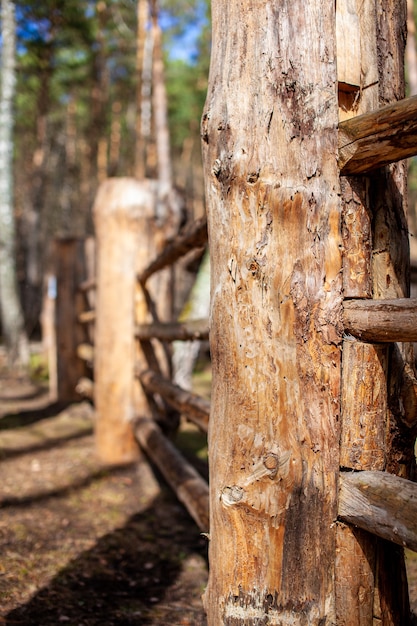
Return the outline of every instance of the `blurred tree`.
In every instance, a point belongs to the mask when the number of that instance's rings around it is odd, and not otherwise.
[[[1,0],[1,35],[2,39],[1,62],[0,126],[0,305],[2,328],[8,355],[8,366],[13,367],[27,367],[29,362],[28,344],[25,332],[22,312],[18,295],[14,256],[15,231],[13,196],[13,175],[12,171],[13,151],[13,124],[14,120],[13,105],[15,93],[15,51],[16,45],[15,4],[10,0]]]
[[[136,171],[138,136],[145,140],[142,150],[149,160],[142,175],[156,177],[155,144],[155,127],[148,125],[152,94],[151,63],[142,62],[143,69],[139,73],[138,26],[139,5],[150,5],[149,0],[87,0],[82,3],[78,0],[46,0],[42,4],[29,0],[17,0],[18,65],[15,136],[15,180],[18,274],[28,331],[36,328],[41,300],[42,279],[49,256],[50,242],[57,236],[82,236],[93,233],[91,209],[99,180],[107,176],[133,176]],[[159,9],[167,91],[169,136],[173,184],[184,189],[189,217],[203,212],[203,190],[199,138],[199,121],[204,100],[208,67],[206,14],[207,0],[194,0],[175,2],[160,0]],[[150,14],[142,32],[147,42],[141,44],[150,60],[152,53]],[[193,33],[194,43],[191,52],[184,53],[189,31]],[[140,85],[141,74],[149,78]],[[144,137],[146,123],[150,129]],[[206,32],[206,43],[200,34]]]

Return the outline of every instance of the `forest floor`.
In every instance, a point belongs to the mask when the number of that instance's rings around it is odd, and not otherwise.
[[[207,581],[207,542],[193,521],[163,481],[143,457],[137,464],[115,468],[105,467],[96,460],[92,432],[94,411],[87,401],[63,409],[49,403],[45,388],[14,379],[0,379],[0,625],[51,626],[111,626],[115,625],[202,626],[206,623],[201,597]],[[185,429],[179,434],[186,451],[202,449],[206,443],[191,429]]]
[[[0,625],[49,626],[126,626],[133,625],[176,626],[206,626],[202,597],[207,580],[207,542],[182,506],[145,458],[133,465],[115,468],[105,467],[96,460],[92,432],[95,411],[87,401],[64,408],[49,404],[46,387],[2,376],[0,371]],[[191,427],[182,427],[178,436],[180,446],[186,456],[195,453],[200,457],[199,471],[206,472],[205,438]],[[407,562],[411,604],[417,614],[417,553],[407,552]]]

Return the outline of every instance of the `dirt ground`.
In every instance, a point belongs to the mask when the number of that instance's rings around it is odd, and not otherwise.
[[[45,393],[31,385],[0,379],[0,624],[34,626],[111,626],[115,625],[202,626],[206,623],[201,597],[207,581],[207,542],[184,509],[144,459],[137,464],[121,468],[105,468],[95,458],[92,434],[93,409],[87,401],[61,410],[57,407],[49,407]]]
[[[99,464],[95,456],[92,432],[94,411],[87,401],[64,408],[49,404],[46,390],[36,385],[10,379],[0,379],[0,625],[53,626],[60,624],[71,626],[153,625],[158,626],[205,626],[206,621],[201,598],[207,581],[207,543],[190,517],[144,458],[137,464],[121,468],[109,468]],[[205,458],[204,439],[184,429],[179,435],[184,453],[192,451]],[[411,604],[417,614],[417,553],[407,553]],[[205,464],[201,461],[199,469],[204,472]]]

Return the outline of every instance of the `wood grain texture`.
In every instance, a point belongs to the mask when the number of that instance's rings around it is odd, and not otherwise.
[[[340,518],[373,534],[413,550],[417,552],[417,484],[394,475],[383,472],[364,471],[352,473],[343,472],[340,477],[339,484],[340,488],[338,513]]]
[[[339,123],[339,162],[342,175],[352,175],[363,174],[393,162],[413,156],[417,153],[417,96],[412,96],[379,109]]]
[[[392,300],[345,300],[343,306],[343,320],[345,331],[364,341],[375,342],[417,342],[417,299],[401,298]]]
[[[210,579],[205,599],[210,625],[334,623],[334,522],[339,438],[341,264],[337,153],[337,117],[334,4],[317,2],[234,2],[213,2],[213,45],[208,94],[202,124],[202,131],[212,275],[211,343],[213,370],[212,409],[209,426],[210,490]]]

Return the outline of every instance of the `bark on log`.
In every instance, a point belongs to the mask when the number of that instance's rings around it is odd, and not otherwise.
[[[352,473],[342,472],[339,478],[339,495],[338,516],[345,521],[390,541],[417,551],[417,484],[385,472],[364,471]]]
[[[379,109],[341,122],[339,126],[339,162],[342,175],[354,175],[368,173],[385,165],[413,156],[417,154],[417,96],[413,96]]]
[[[212,56],[208,94],[202,124],[202,133],[212,275],[211,341],[213,372],[212,408],[209,430],[211,512],[210,529],[210,577],[205,599],[210,626],[252,624],[287,625],[336,623],[334,582],[336,489],[339,458],[341,259],[339,177],[337,158],[337,114],[335,46],[335,3],[295,0],[282,4],[249,0],[224,2],[214,0]]]
[[[206,218],[202,218],[196,221],[173,241],[168,244],[160,255],[145,268],[138,276],[138,281],[144,285],[152,274],[172,264],[180,258],[195,248],[204,246],[207,241],[207,223]]]
[[[345,331],[364,341],[375,342],[417,342],[417,299],[405,298],[391,300],[345,300],[343,307],[343,320]]]
[[[151,370],[148,370],[139,374],[139,377],[146,390],[161,395],[166,401],[180,412],[184,414],[203,431],[207,433],[210,410],[210,403],[202,397],[184,390]]]
[[[154,338],[164,342],[200,340],[207,340],[209,335],[209,324],[208,320],[190,320],[190,321],[178,323],[154,323],[137,325],[135,331],[135,336],[141,340],[148,340]]]
[[[176,494],[178,498],[185,506],[197,525],[203,532],[207,532],[209,528],[209,492],[208,485],[193,467],[187,462],[173,445],[162,433],[154,420],[141,418],[138,422],[135,429],[135,433],[141,447],[159,469]]]

